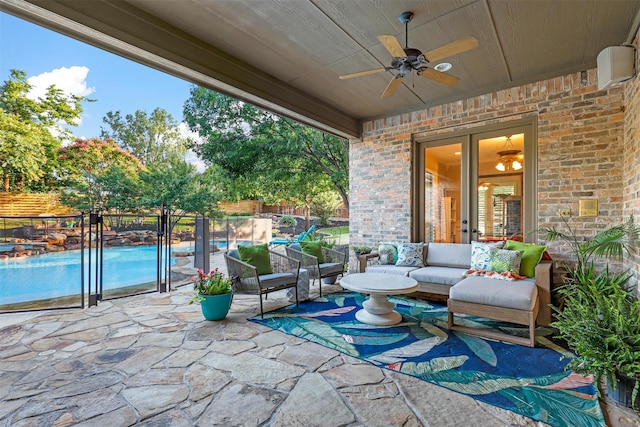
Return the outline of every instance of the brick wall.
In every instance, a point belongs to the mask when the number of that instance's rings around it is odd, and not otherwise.
[[[352,245],[364,245],[386,240],[408,240],[411,230],[411,135],[417,133],[440,137],[458,130],[476,130],[488,125],[533,117],[537,119],[538,153],[538,226],[561,225],[558,209],[570,208],[573,214],[572,223],[580,234],[588,235],[601,228],[620,221],[632,211],[638,214],[639,171],[638,146],[639,130],[625,112],[625,92],[632,97],[636,122],[639,113],[637,80],[632,89],[629,84],[597,91],[597,73],[595,69],[534,83],[409,113],[363,123],[363,141],[351,141],[350,162],[350,237]],[[577,216],[579,198],[596,198],[599,202],[600,216],[589,218]],[[563,259],[562,249],[552,246],[549,250],[556,259]],[[633,133],[633,143],[625,142],[625,128],[627,133]],[[630,187],[636,195],[630,196]]]
[[[633,214],[636,222],[640,221],[640,77],[636,77],[624,84],[626,105],[624,131],[624,179],[623,184],[624,206],[623,212],[626,219]],[[626,264],[635,271],[636,277],[640,277],[640,257],[637,256]],[[635,63],[636,74],[640,69],[640,64],[639,55],[636,53],[636,65]],[[640,31],[636,36],[634,43],[637,47],[640,42]],[[637,289],[639,297],[640,295],[640,289]]]

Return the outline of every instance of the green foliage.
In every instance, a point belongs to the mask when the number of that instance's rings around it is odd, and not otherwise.
[[[3,191],[48,191],[57,186],[56,176],[58,171],[57,151],[63,140],[68,139],[70,135],[64,124],[74,126],[82,111],[81,101],[90,101],[85,98],[66,94],[52,86],[48,88],[44,98],[32,99],[27,96],[32,87],[26,79],[26,73],[16,70],[11,70],[11,76],[0,88],[0,173]]]
[[[283,215],[278,221],[278,225],[281,227],[294,227],[297,225],[297,221],[293,216],[289,215]]]
[[[367,246],[352,246],[352,250],[357,254],[367,254],[371,252],[372,250],[372,248]]]
[[[611,385],[616,385],[615,375],[619,373],[636,380],[633,402],[640,386],[640,301],[633,290],[629,285],[632,275],[627,272],[613,273],[607,268],[597,274],[592,265],[587,269],[580,272],[574,283],[561,289],[560,293],[566,303],[563,310],[556,309],[556,321],[551,325],[558,329],[560,335],[577,354],[577,358],[570,360],[569,367],[577,372],[587,374],[595,374],[597,378],[606,376]]]
[[[348,141],[312,129],[289,119],[283,118],[245,103],[200,87],[192,87],[190,99],[185,103],[184,110],[185,119],[192,130],[198,132],[207,142],[195,148],[201,158],[225,171],[225,180],[254,183],[253,188],[243,184],[235,186],[235,190],[243,189],[249,198],[262,197],[268,203],[288,201],[293,197],[300,206],[310,207],[311,199],[331,187],[337,192],[348,207]]]
[[[338,195],[334,192],[330,191],[326,191],[319,194],[313,198],[311,208],[310,210],[311,214],[318,217],[320,225],[325,226],[329,224],[329,219],[340,206],[341,205],[341,201]]]
[[[193,144],[192,140],[183,136],[178,128],[179,123],[164,109],[157,108],[149,115],[139,109],[133,114],[128,114],[123,118],[119,111],[107,113],[103,120],[112,130],[101,129],[101,138],[111,138],[117,141],[120,146],[127,149],[145,165],[149,165],[157,163],[165,163],[175,159],[183,159],[189,147]]]
[[[120,212],[128,210],[134,210],[140,197],[141,188],[138,176],[143,171],[143,167],[137,159],[129,152],[122,149],[111,139],[102,140],[97,138],[87,140],[77,139],[74,144],[59,149],[58,156],[62,169],[61,178],[65,184],[61,199],[63,203],[80,211],[110,211]]]
[[[189,302],[189,304],[202,301],[204,299],[200,295],[219,295],[231,292],[232,280],[224,275],[217,267],[215,269],[206,274],[199,268],[197,277],[193,279],[193,287],[196,293]]]

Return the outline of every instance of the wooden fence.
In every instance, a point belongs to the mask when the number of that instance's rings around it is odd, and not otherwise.
[[[55,215],[66,215],[74,213],[72,209],[61,204],[59,200],[59,195],[51,193],[0,193],[0,216],[22,216]]]

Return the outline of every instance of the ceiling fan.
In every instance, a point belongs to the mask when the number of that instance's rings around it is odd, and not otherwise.
[[[405,76],[415,70],[417,75],[449,87],[454,85],[460,80],[456,77],[437,70],[429,66],[431,62],[437,61],[454,55],[474,49],[478,46],[478,40],[470,36],[440,47],[423,54],[420,50],[408,47],[408,24],[415,15],[411,12],[404,12],[398,17],[401,23],[405,24],[405,45],[404,49],[393,35],[381,35],[377,37],[393,57],[390,67],[378,68],[339,76],[339,79],[345,79],[383,72],[397,71],[381,96],[382,99],[392,96]]]

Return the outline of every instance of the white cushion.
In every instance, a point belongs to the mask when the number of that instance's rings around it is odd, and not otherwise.
[[[408,276],[411,271],[418,269],[418,267],[405,266],[385,265],[372,265],[366,267],[366,272],[371,273],[379,273],[392,274],[404,276]]]
[[[468,269],[470,268],[471,260],[471,244],[441,243],[430,243],[424,248],[427,250],[426,265],[433,266],[454,267]]]
[[[530,279],[509,282],[498,280],[493,280],[481,277],[472,276],[466,278],[455,285],[450,290],[449,295],[450,299],[454,300],[501,307],[530,311],[533,309],[538,295],[537,287],[534,280]]]
[[[434,266],[427,266],[410,272],[408,276],[419,282],[449,285],[454,285],[464,279],[463,274],[468,270],[458,268]]]

